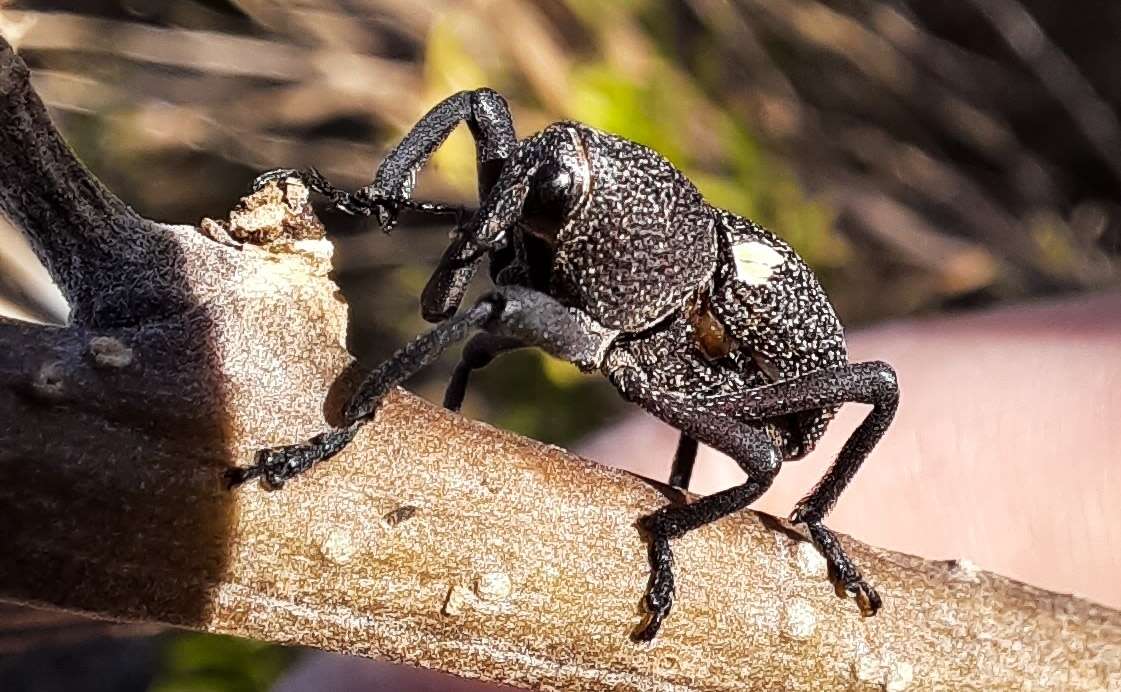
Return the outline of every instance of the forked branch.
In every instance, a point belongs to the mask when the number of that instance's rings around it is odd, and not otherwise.
[[[330,250],[299,186],[271,187],[246,200],[227,225],[167,226],[141,219],[96,183],[65,148],[27,82],[27,69],[5,44],[0,59],[0,206],[27,231],[75,307],[72,323],[61,329],[0,320],[0,598],[116,619],[154,622],[403,661],[471,677],[555,689],[998,689],[1030,685],[1102,690],[1121,683],[1121,614],[1066,596],[1048,593],[961,565],[931,562],[847,542],[887,603],[877,618],[864,619],[828,587],[819,553],[786,523],[758,513],[733,517],[690,534],[676,544],[680,604],[652,646],[631,643],[647,573],[646,551],[634,521],[667,501],[658,489],[636,478],[440,410],[404,392],[395,393],[347,451],[276,493],[249,486],[231,494],[221,484],[225,468],[248,463],[254,450],[319,432],[339,407],[332,385],[352,361],[343,347],[347,311],[329,278]]]

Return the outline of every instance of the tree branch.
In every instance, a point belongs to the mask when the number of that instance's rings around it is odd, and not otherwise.
[[[254,450],[317,433],[338,408],[336,379],[352,362],[343,345],[347,311],[329,277],[330,250],[299,186],[273,187],[245,200],[226,225],[167,226],[141,219],[97,184],[64,147],[27,83],[25,66],[6,48],[1,53],[0,204],[27,232],[77,308],[71,325],[59,329],[0,319],[0,465],[0,598],[116,619],[156,622],[396,660],[489,680],[559,689],[941,688],[1047,686],[1097,690],[1121,681],[1121,614],[1072,597],[1048,593],[958,564],[930,562],[849,542],[849,549],[886,599],[881,615],[865,620],[826,583],[824,561],[802,535],[778,519],[747,512],[690,534],[676,543],[679,605],[652,646],[629,641],[647,576],[646,551],[634,521],[667,501],[660,490],[640,479],[448,413],[401,391],[394,394],[346,452],[277,493],[251,486],[227,493],[220,480],[225,467],[248,463]]]

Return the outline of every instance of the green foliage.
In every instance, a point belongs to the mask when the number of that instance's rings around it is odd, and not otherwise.
[[[267,690],[294,659],[296,650],[239,638],[183,632],[167,638],[163,654],[159,675],[150,688],[152,692],[253,692]]]

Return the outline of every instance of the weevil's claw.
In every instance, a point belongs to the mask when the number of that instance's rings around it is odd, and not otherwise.
[[[262,478],[268,489],[280,489],[289,478],[315,462],[311,458],[315,453],[304,444],[260,450],[256,453],[254,465],[246,468],[233,468],[226,471],[225,476],[228,489],[232,489],[254,478]]]
[[[379,225],[384,233],[388,234],[394,229],[398,222],[398,218],[400,211],[400,205],[396,200],[383,199],[378,201],[375,208],[375,212]]]
[[[857,604],[861,611],[862,616],[867,617],[874,616],[882,606],[882,600],[874,588],[861,577],[857,577],[856,581],[851,581],[843,586],[845,595],[851,596],[855,597]]]
[[[649,610],[649,605],[647,604],[648,611],[643,621],[639,626],[632,634],[632,640],[639,642],[648,642],[653,640],[657,635],[664,620],[668,615],[670,610],[670,606],[657,610]]]
[[[642,602],[647,615],[643,622],[631,636],[636,641],[650,641],[657,635],[662,623],[669,614],[673,605],[675,593],[675,582],[672,570],[673,558],[667,537],[656,534],[657,528],[652,525],[655,515],[650,515],[640,520],[640,524],[645,531],[651,532],[650,545],[650,557],[652,570],[648,587]]]

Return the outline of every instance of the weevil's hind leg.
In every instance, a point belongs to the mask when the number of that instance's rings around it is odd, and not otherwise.
[[[462,405],[471,374],[475,370],[483,368],[490,364],[497,355],[526,346],[521,340],[511,337],[500,336],[484,332],[476,335],[464,346],[460,361],[454,371],[445,391],[443,404],[446,409],[458,412]]]
[[[694,529],[746,508],[769,488],[781,464],[781,454],[763,428],[730,418],[712,418],[688,412],[670,411],[664,416],[667,422],[685,429],[689,438],[702,441],[732,456],[749,476],[743,484],[700,499],[689,505],[669,505],[641,519],[639,524],[649,536],[649,554],[652,573],[643,603],[648,616],[632,636],[639,641],[652,641],[672,607],[674,594],[673,560],[670,541]]]
[[[863,614],[874,615],[882,605],[881,598],[867,581],[844,551],[837,536],[822,523],[825,516],[832,508],[876,443],[881,439],[893,419],[898,400],[898,392],[891,374],[891,386],[883,387],[885,373],[880,373],[872,383],[865,377],[852,377],[852,386],[863,391],[866,399],[872,399],[873,408],[861,424],[850,436],[827,473],[809,494],[799,502],[791,516],[793,522],[806,524],[812,539],[826,558],[834,582],[848,594],[854,596]]]
[[[434,361],[450,346],[466,337],[469,331],[484,326],[501,308],[501,303],[484,299],[468,310],[447,320],[405,346],[374,370],[361,384],[349,403],[344,415],[347,422],[344,426],[318,435],[303,443],[263,450],[258,453],[253,467],[230,469],[226,475],[228,486],[233,487],[253,478],[261,477],[270,488],[279,488],[287,481],[341,451],[354,437],[359,429],[374,413],[383,397],[394,387]]]
[[[766,489],[778,467],[779,453],[763,430],[766,421],[795,413],[827,409],[851,402],[871,404],[874,408],[848,440],[827,476],[798,507],[791,519],[807,524],[812,539],[826,557],[832,575],[848,594],[855,595],[865,614],[873,614],[881,601],[844,552],[836,536],[821,523],[824,516],[889,426],[898,404],[898,386],[893,369],[883,362],[867,362],[828,368],[766,386],[728,392],[699,400],[680,394],[669,396],[626,367],[613,373],[613,381],[626,396],[685,433],[730,455],[749,473],[747,483],[686,506],[669,506],[643,519],[642,526],[651,534],[651,560],[654,571],[646,602],[650,617],[635,637],[645,639],[653,637],[672,604],[673,580],[670,570],[672,559],[668,539],[746,506]]]
[[[698,450],[698,443],[696,439],[685,433],[681,433],[672,463],[669,484],[673,487],[688,491]]]
[[[844,551],[836,535],[823,525],[823,520],[869,454],[888,429],[898,406],[899,392],[895,372],[884,362],[866,362],[815,371],[797,378],[734,394],[711,404],[718,411],[737,411],[738,418],[764,420],[793,413],[833,407],[849,402],[871,404],[873,408],[846,442],[831,468],[809,495],[799,502],[791,516],[793,522],[806,524],[812,539],[827,560],[831,577],[843,591],[855,597],[864,615],[874,615],[881,605],[881,599]]]

